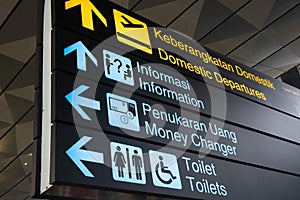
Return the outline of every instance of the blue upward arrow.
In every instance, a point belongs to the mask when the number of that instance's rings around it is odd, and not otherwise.
[[[86,54],[96,66],[98,66],[97,61],[97,60],[92,54],[85,46],[81,41],[79,41],[75,43],[64,49],[64,56],[65,56],[72,52],[76,50],[77,54],[77,68],[80,70],[86,71]]]
[[[85,150],[81,149],[82,147],[92,139],[92,137],[84,136],[83,137],[67,150],[66,153],[76,165],[85,176],[90,177],[94,177],[94,176],[89,170],[82,162],[83,161],[93,162],[95,163],[104,164],[104,160],[103,153],[101,153]]]
[[[88,89],[89,89],[89,87],[84,85],[81,85],[70,93],[65,96],[65,97],[74,108],[81,116],[83,118],[86,120],[91,120],[90,118],[83,110],[80,106],[82,106],[97,110],[100,110],[100,102],[95,100],[89,99],[88,98],[79,96],[82,93]]]

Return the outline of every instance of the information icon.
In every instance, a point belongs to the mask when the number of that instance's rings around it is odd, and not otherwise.
[[[177,189],[182,189],[182,185],[179,170],[176,156],[172,154],[164,153],[156,151],[150,150],[149,153],[151,167],[151,171],[153,183],[155,186],[160,187],[170,188]]]
[[[138,119],[137,105],[135,101],[130,99],[113,94],[109,93],[107,93],[107,105],[109,124],[113,126],[130,130],[138,132],[140,131],[139,118]]]
[[[114,53],[107,50],[103,50],[103,56],[104,64],[105,76],[110,79],[132,86],[134,86],[133,70],[132,67],[131,60],[123,56]]]
[[[113,179],[117,181],[134,183],[137,184],[146,184],[145,165],[144,167],[143,153],[141,148],[124,144],[113,142],[111,142],[110,145],[111,150],[112,170]]]

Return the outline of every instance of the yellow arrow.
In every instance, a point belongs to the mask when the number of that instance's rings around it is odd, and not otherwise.
[[[107,28],[107,21],[104,17],[98,10],[90,1],[91,0],[70,0],[65,2],[65,10],[67,10],[76,6],[81,5],[82,24],[82,26],[89,29],[94,30],[93,21],[93,11],[97,16],[104,24]]]

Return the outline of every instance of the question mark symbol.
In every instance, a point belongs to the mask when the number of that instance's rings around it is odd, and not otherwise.
[[[117,67],[118,71],[119,74],[120,72],[120,68],[122,67],[122,63],[119,59],[115,59],[114,62],[117,63],[118,62],[119,63]]]

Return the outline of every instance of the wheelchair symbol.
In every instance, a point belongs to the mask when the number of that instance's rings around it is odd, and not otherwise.
[[[177,177],[173,175],[173,174],[170,169],[166,166],[164,165],[163,158],[164,157],[160,156],[159,157],[160,162],[158,163],[157,164],[155,168],[155,172],[157,177],[162,183],[167,184],[171,184],[173,180],[175,180]],[[169,175],[169,179],[167,180],[163,179],[161,175],[160,176],[160,172],[164,174],[165,174]]]
[[[182,189],[182,185],[176,156],[172,154],[157,151],[151,150],[149,150],[149,154],[151,169],[152,181],[154,185],[154,186],[168,188],[178,189]]]

